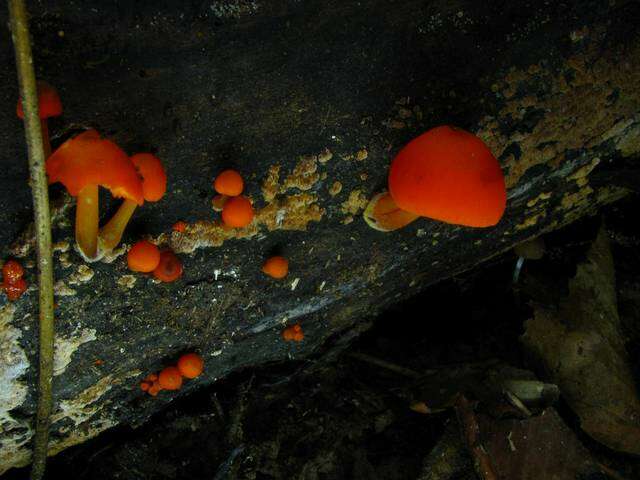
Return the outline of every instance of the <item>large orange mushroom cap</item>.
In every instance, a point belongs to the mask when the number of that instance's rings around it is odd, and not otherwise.
[[[165,170],[160,160],[150,153],[140,153],[132,156],[130,161],[134,164],[142,179],[142,187],[145,200],[155,202],[161,199],[164,195],[166,191],[167,178]]]
[[[177,367],[181,375],[189,379],[193,379],[199,376],[202,372],[204,368],[204,362],[201,356],[195,353],[188,353],[181,356],[178,360]]]
[[[39,114],[39,118],[43,119],[51,117],[62,115],[62,104],[60,98],[56,89],[47,83],[39,80],[37,83]],[[17,105],[16,111],[17,115],[20,119],[24,118],[23,108],[21,99],[19,99]]]
[[[143,187],[135,167],[125,152],[120,149],[116,144],[108,140],[101,138],[98,132],[92,129],[68,140],[64,143],[47,159],[46,168],[50,183],[60,182],[64,185],[72,196],[77,196],[82,189],[90,185],[99,185],[109,189],[114,196],[129,199],[140,205],[144,203]]]
[[[183,382],[182,377],[178,368],[174,366],[170,366],[162,370],[159,374],[158,382],[161,388],[167,390],[177,390],[181,388]]]
[[[391,164],[388,181],[390,194],[398,207],[412,213],[448,223],[476,227],[488,227],[497,224],[504,212],[506,205],[506,192],[503,173],[498,162],[486,145],[477,137],[466,131],[448,126],[441,126],[430,130],[413,140],[400,151]]]

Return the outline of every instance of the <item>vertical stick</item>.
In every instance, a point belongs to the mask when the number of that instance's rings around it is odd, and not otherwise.
[[[51,242],[51,230],[47,178],[45,172],[45,161],[41,128],[38,113],[38,103],[36,83],[31,48],[27,13],[24,0],[9,0],[10,22],[15,52],[18,78],[24,113],[25,134],[28,151],[31,186],[32,190],[37,247],[39,278],[39,365],[38,402],[31,476],[32,480],[42,479],[45,470],[48,446],[49,428],[52,403],[53,348],[54,330],[53,303],[53,272]]]

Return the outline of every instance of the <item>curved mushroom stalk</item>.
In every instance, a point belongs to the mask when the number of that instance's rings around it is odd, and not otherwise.
[[[130,200],[126,199],[122,204],[114,215],[100,231],[99,236],[100,249],[105,252],[113,250],[120,242],[125,229],[137,207],[137,203]]]
[[[165,195],[167,178],[165,171],[160,160],[152,154],[146,153],[139,153],[130,157],[130,162],[135,168],[138,175],[142,180],[141,182],[144,200],[152,202],[158,201]],[[100,231],[99,238],[100,250],[107,252],[113,250],[120,242],[126,227],[139,203],[126,197],[116,213]]]
[[[410,212],[404,211],[398,207],[391,196],[388,192],[383,192],[374,196],[369,202],[363,214],[366,223],[373,229],[385,232],[393,231],[401,228],[415,221],[419,216]]]
[[[98,234],[99,210],[99,202],[98,185],[93,184],[86,186],[80,190],[77,197],[75,230],[76,240],[80,252],[87,261],[93,261],[98,260],[97,240]]]

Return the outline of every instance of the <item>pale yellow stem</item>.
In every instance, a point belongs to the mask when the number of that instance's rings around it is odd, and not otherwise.
[[[89,260],[95,259],[97,255],[97,244],[99,213],[99,208],[98,185],[89,185],[82,189],[77,196],[76,217],[76,242],[82,254]]]
[[[100,245],[102,250],[107,251],[111,251],[119,244],[125,229],[137,206],[136,202],[126,199],[124,201],[118,210],[105,226],[100,231]]]

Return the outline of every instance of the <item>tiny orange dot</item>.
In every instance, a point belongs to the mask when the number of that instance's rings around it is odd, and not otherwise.
[[[186,222],[182,221],[178,221],[172,226],[172,230],[180,233],[184,233],[186,230],[186,226],[187,226]]]
[[[229,169],[220,173],[216,178],[214,182],[214,189],[220,194],[234,197],[239,195],[243,192],[244,184],[242,177],[236,170]]]
[[[281,279],[287,276],[288,272],[288,260],[281,256],[273,256],[266,260],[262,267],[262,271],[266,274],[276,279]]]
[[[222,220],[227,226],[235,228],[241,228],[247,226],[252,222],[254,215],[253,208],[249,199],[243,196],[238,196],[230,199],[226,202],[222,211]]]
[[[132,246],[127,255],[128,268],[133,271],[147,273],[155,270],[160,261],[160,253],[157,246],[145,240],[141,240]]]

